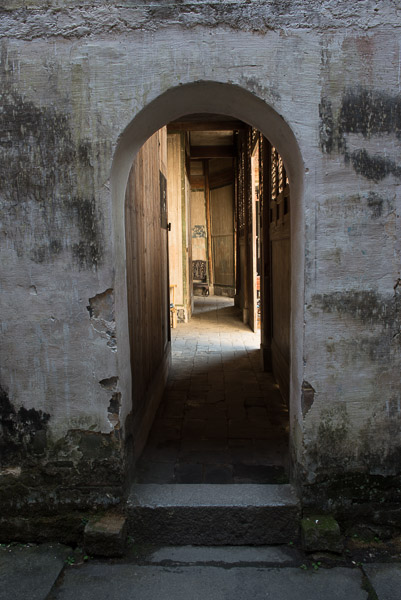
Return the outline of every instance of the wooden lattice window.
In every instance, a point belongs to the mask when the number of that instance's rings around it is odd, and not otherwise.
[[[247,204],[247,213],[249,216],[252,215],[252,193],[251,170],[251,159],[253,143],[253,131],[250,127],[247,132],[246,141],[246,160],[247,158],[246,167],[247,171],[245,195]],[[246,225],[250,228],[250,222]]]
[[[245,171],[245,158],[244,145],[241,139],[240,148],[238,166],[238,228],[240,236],[244,235],[245,229],[245,187],[244,183]]]

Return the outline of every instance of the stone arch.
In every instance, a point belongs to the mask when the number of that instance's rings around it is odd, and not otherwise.
[[[291,308],[291,347],[290,404],[292,436],[292,455],[299,455],[300,448],[294,448],[294,440],[299,438],[294,429],[298,429],[301,419],[301,410],[303,343],[304,267],[304,212],[303,207],[304,167],[299,145],[293,132],[283,117],[262,99],[237,85],[204,81],[174,87],[159,96],[144,107],[133,119],[119,137],[113,160],[111,175],[115,282],[116,331],[118,343],[118,362],[119,378],[123,399],[121,417],[123,423],[130,410],[131,396],[131,378],[126,278],[125,267],[126,253],[124,219],[124,199],[129,173],[136,154],[149,137],[156,131],[171,121],[190,113],[208,113],[221,114],[242,120],[262,132],[277,149],[282,157],[291,183]]]

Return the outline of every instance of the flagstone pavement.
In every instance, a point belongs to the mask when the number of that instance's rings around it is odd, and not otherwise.
[[[189,323],[180,323],[172,332],[172,367],[167,387],[144,452],[137,466],[136,482],[145,483],[285,483],[287,479],[288,457],[288,409],[271,374],[262,371],[260,355],[260,332],[254,333],[241,320],[241,311],[235,307],[233,299],[217,296],[195,297],[194,313]]]

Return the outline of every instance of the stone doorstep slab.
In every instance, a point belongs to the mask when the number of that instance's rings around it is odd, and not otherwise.
[[[284,507],[300,509],[300,502],[292,485],[288,484],[273,484],[269,485],[247,484],[201,484],[197,485],[175,484],[133,484],[127,503],[128,509],[136,507],[158,508],[189,507],[225,507],[229,508],[236,507],[263,507],[267,508],[276,507]]]
[[[296,549],[279,546],[168,546],[151,550],[148,554],[143,557],[142,562],[157,565],[217,565],[230,567],[233,566],[255,566],[259,565],[266,566],[296,566],[301,564],[302,557]]]
[[[90,563],[67,571],[53,598],[57,600],[75,600],[79,598],[85,600],[154,600],[158,598],[165,600],[248,600],[295,600],[368,600],[368,592],[363,589],[362,574],[358,569],[350,569],[339,567],[331,569],[321,569],[317,572],[306,572],[298,568],[285,567],[277,568],[234,567],[229,569],[210,566],[167,567],[163,566],[140,566],[129,564],[107,564],[91,561]]]
[[[258,545],[287,543],[297,539],[299,531],[300,503],[291,485],[223,484],[135,484],[132,488],[127,504],[128,531],[136,543],[147,543],[167,545]]]

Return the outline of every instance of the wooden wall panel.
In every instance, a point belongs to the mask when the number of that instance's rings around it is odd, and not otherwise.
[[[290,351],[290,332],[291,310],[290,296],[291,280],[291,253],[290,230],[290,189],[283,162],[276,150],[271,148],[271,194],[269,211],[271,250],[271,278],[272,300],[272,357],[273,373],[280,386],[280,391],[285,399],[289,401]]]
[[[167,141],[165,127],[152,136],[144,145],[135,159],[128,180],[125,202],[125,216],[127,257],[126,261],[130,343],[133,392],[133,415],[134,430],[139,430],[141,421],[146,415],[150,389],[154,383],[155,378],[168,353],[169,329],[168,313],[167,230],[161,226],[160,173],[167,177]]]
[[[187,161],[186,147],[187,141],[185,133],[168,134],[168,219],[171,224],[171,230],[169,234],[169,259],[170,281],[171,285],[175,285],[175,302],[179,321],[187,321],[190,317],[192,310],[191,302],[192,296],[192,275],[191,242],[190,197],[190,184],[187,172]]]
[[[211,206],[211,226],[213,257],[214,279],[215,286],[219,286],[231,288],[234,293],[235,284],[234,261],[234,216],[233,185],[231,184],[226,186],[211,190],[210,194]]]
[[[171,224],[171,230],[169,233],[169,260],[170,284],[177,286],[175,289],[175,301],[177,305],[183,306],[184,299],[183,282],[183,271],[182,248],[183,243],[182,234],[182,213],[181,190],[181,140],[182,134],[168,134],[168,219]]]
[[[187,321],[191,318],[193,307],[193,280],[192,257],[192,239],[191,216],[191,187],[187,171],[184,169],[185,219],[185,246],[183,250],[183,259],[185,263],[186,275],[186,287],[184,291],[185,295],[186,317]]]
[[[167,136],[168,167],[167,190],[168,214],[168,219],[171,224],[171,230],[168,237],[169,249],[169,258],[170,284],[177,286],[175,289],[175,303],[183,307],[184,300],[183,275],[182,246],[182,216],[181,193],[181,133],[175,133]]]

